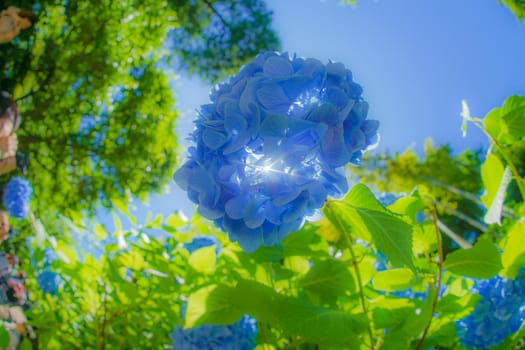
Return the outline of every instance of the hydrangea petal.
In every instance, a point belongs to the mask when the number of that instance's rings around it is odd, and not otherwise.
[[[290,103],[288,98],[281,87],[279,85],[272,83],[266,83],[256,91],[257,97],[262,106],[268,110],[277,111],[286,111],[289,107]]]
[[[227,140],[227,136],[224,134],[220,132],[210,129],[206,129],[203,133],[203,141],[206,146],[213,150],[215,150],[222,146]]]
[[[263,71],[266,76],[271,77],[277,78],[286,77],[293,73],[293,67],[288,59],[280,56],[275,56],[267,59],[264,63],[263,67]]]

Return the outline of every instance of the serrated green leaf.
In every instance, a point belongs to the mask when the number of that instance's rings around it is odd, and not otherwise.
[[[510,141],[523,137],[525,134],[525,98],[521,96],[511,96],[504,102],[503,106],[492,110],[488,113],[484,120],[484,127],[491,136],[501,143],[507,143]]]
[[[475,244],[472,248],[459,250],[453,252],[447,255],[443,265],[443,268],[449,271],[463,276],[467,276],[475,278],[489,278],[494,276],[502,269],[501,256],[495,245],[485,240],[481,240]]]
[[[525,222],[521,221],[512,226],[508,232],[506,237],[502,244],[502,261],[504,269],[503,274],[507,277],[513,279],[516,277],[520,268],[525,267],[525,244],[523,244],[525,239]]]
[[[388,210],[402,215],[406,215],[408,217],[414,222],[416,221],[416,216],[419,211],[423,210],[423,203],[421,198],[411,196],[409,197],[404,197],[400,198],[388,207]]]
[[[215,245],[211,246],[205,247],[195,250],[190,256],[188,262],[191,267],[197,271],[203,273],[210,273],[214,271],[216,262],[216,249]]]
[[[306,290],[317,294],[323,297],[335,297],[345,295],[346,292],[351,292],[355,291],[356,286],[352,275],[349,271],[347,265],[337,260],[331,259],[327,259],[318,262],[310,269],[299,285]]]
[[[373,285],[375,289],[390,292],[390,291],[403,290],[409,288],[413,282],[415,277],[413,271],[407,268],[397,268],[378,272],[373,279]]]
[[[394,266],[407,266],[415,271],[415,267],[412,260],[412,226],[404,221],[381,205],[370,190],[365,186],[360,184],[353,187],[349,194],[345,197],[343,201],[331,201],[326,204],[323,211],[334,227],[343,234],[351,234],[365,240],[372,241],[389,259]]]
[[[506,126],[508,133],[512,136],[516,138],[522,138],[525,134],[525,98],[521,96],[510,96],[505,102],[503,108],[502,114],[502,118]]]

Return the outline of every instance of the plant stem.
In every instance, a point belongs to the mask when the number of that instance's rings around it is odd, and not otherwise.
[[[355,253],[353,249],[353,239],[350,233],[345,230],[341,222],[339,217],[334,213],[331,207],[331,203],[329,200],[326,204],[326,208],[330,211],[331,215],[335,218],[338,228],[345,240],[352,258],[352,263],[356,276],[357,281],[360,300],[363,311],[368,321],[368,334],[370,341],[370,349],[374,350],[374,341],[370,318],[369,318],[363,287],[362,280],[358,264],[359,264]]]
[[[427,335],[432,322],[433,316],[437,308],[437,304],[439,299],[439,293],[441,289],[443,263],[444,257],[441,234],[438,225],[439,220],[438,219],[437,212],[435,206],[432,206],[432,212],[433,220],[436,234],[438,253],[438,259],[437,263],[438,269],[436,274],[435,293],[434,300],[433,298],[430,318],[427,324],[419,341],[414,349],[416,350],[420,350]]]

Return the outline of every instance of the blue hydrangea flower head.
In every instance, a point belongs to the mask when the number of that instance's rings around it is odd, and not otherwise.
[[[479,294],[481,298],[474,308],[471,314],[456,322],[457,334],[462,344],[468,348],[478,348],[480,349],[489,348],[500,343],[509,335],[518,331],[525,319],[525,281],[520,275],[517,279],[513,280],[497,276],[487,280],[477,280],[472,290],[474,294]]]
[[[216,253],[218,253],[219,252],[221,247],[220,243],[215,236],[209,235],[198,235],[200,236],[195,236],[191,242],[183,244],[190,254],[199,249],[202,248],[210,246],[216,246]]]
[[[258,331],[256,324],[256,320],[245,315],[236,323],[228,326],[206,325],[194,328],[184,329],[176,326],[171,335],[173,343],[173,349],[182,350],[250,350],[254,349],[256,345],[255,340]]]
[[[33,189],[30,183],[24,178],[18,177],[14,177],[5,185],[3,196],[3,204],[11,216],[19,219],[23,219],[27,217],[29,213],[30,205]]]
[[[61,283],[60,276],[54,272],[48,269],[44,269],[37,277],[37,281],[40,288],[45,294],[56,295],[58,292]]]
[[[313,215],[322,207],[327,196],[342,196],[349,188],[342,170],[346,164],[358,162],[364,151],[376,143],[379,122],[367,119],[368,105],[361,97],[362,87],[352,80],[352,73],[340,63],[331,62],[324,64],[315,59],[306,59],[273,52],[267,52],[259,55],[226,82],[216,87],[210,94],[211,103],[201,106],[192,137],[194,144],[189,150],[189,158],[174,175],[175,181],[198,206],[198,212],[203,216],[214,221],[218,227],[228,232],[230,239],[238,242],[245,251],[252,252],[262,245],[271,246],[302,226],[306,217]]]

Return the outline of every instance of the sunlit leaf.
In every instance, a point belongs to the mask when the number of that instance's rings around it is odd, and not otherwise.
[[[415,276],[412,270],[405,268],[398,268],[378,272],[373,279],[373,285],[375,289],[385,291],[392,291],[408,289],[411,285],[414,280]]]
[[[485,223],[490,224],[501,224],[501,219],[504,203],[507,188],[512,179],[512,175],[510,170],[507,166],[501,178],[501,180],[496,193],[488,210],[484,218]]]
[[[506,237],[502,243],[502,261],[504,269],[503,274],[508,277],[513,279],[517,276],[519,269],[525,267],[525,222],[521,221],[513,225],[508,232]]]
[[[443,265],[443,268],[449,271],[460,275],[478,278],[489,278],[494,276],[502,269],[501,256],[495,245],[485,240],[481,240],[469,249],[463,249],[455,251],[447,255]]]
[[[318,294],[322,297],[330,296],[337,297],[335,296],[345,295],[345,293],[355,291],[355,282],[349,270],[347,265],[337,260],[331,259],[316,262],[301,281],[300,286],[306,290]]]
[[[188,262],[191,267],[197,271],[203,273],[210,273],[214,271],[216,259],[216,255],[215,251],[216,249],[215,245],[211,246],[205,247],[195,250],[190,256]]]
[[[414,270],[416,270],[412,260],[412,227],[393,213],[390,212],[379,203],[371,191],[364,185],[358,184],[353,187],[349,194],[345,197],[343,201],[331,201],[326,204],[323,211],[327,216],[333,226],[343,234],[350,234],[355,237],[370,241],[370,237],[379,250],[384,253],[395,266],[407,266]]]
[[[104,225],[100,224],[96,224],[93,229],[93,232],[97,240],[103,240],[108,237],[108,233],[105,228]]]
[[[242,312],[237,307],[232,288],[220,285],[211,285],[201,289],[190,295],[186,311],[185,327],[195,327],[206,324],[230,324],[236,321],[242,316]]]

